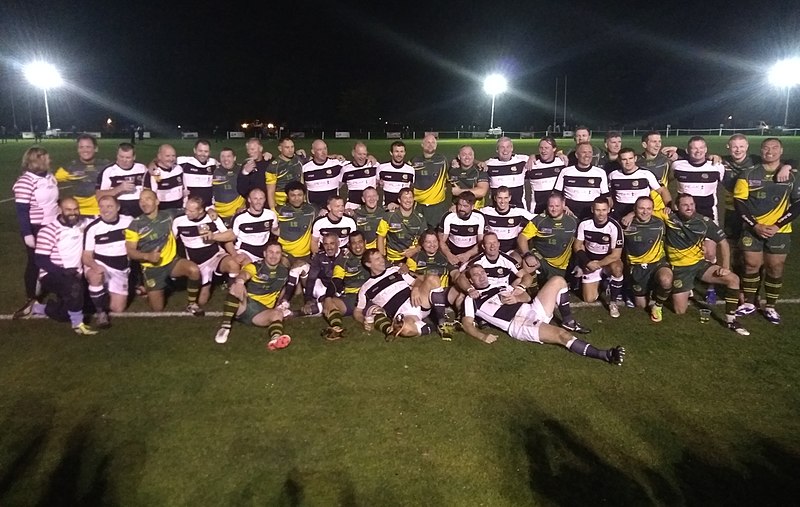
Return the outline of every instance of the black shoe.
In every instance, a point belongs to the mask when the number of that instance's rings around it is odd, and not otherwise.
[[[589,334],[591,331],[591,329],[582,325],[574,319],[569,322],[562,323],[562,327],[567,330],[574,333],[583,334]]]
[[[110,319],[107,312],[101,312],[96,314],[95,319],[94,327],[97,329],[107,329],[111,327]]]
[[[33,298],[29,300],[12,315],[12,319],[15,320],[25,319],[29,318],[32,314],[33,306],[37,299]]]
[[[623,346],[616,346],[607,350],[606,355],[606,361],[611,364],[621,366],[624,360],[625,354],[626,352]]]

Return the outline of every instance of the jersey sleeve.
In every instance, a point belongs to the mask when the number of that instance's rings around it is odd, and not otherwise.
[[[560,171],[555,183],[554,188],[554,190],[558,191],[563,193],[564,181],[564,177],[565,171],[561,170],[563,171]]]
[[[538,232],[538,228],[533,220],[530,220],[523,229],[521,233],[526,239],[530,239],[536,236]]]
[[[389,229],[389,225],[385,218],[382,218],[379,223],[377,228],[376,233],[378,236],[385,237],[388,233]]]
[[[56,179],[59,183],[65,182],[70,180],[70,174],[64,167],[60,167],[55,171],[54,175]]]
[[[584,231],[585,227],[584,226],[584,222],[581,222],[578,226],[576,232],[576,239],[582,241],[586,240],[585,239],[585,235]]]
[[[464,315],[462,316],[475,319],[475,309],[474,300],[470,297],[466,297],[464,303]]]
[[[94,251],[95,247],[95,236],[93,232],[91,227],[89,227],[85,230],[84,234],[83,251]]]
[[[218,217],[214,222],[218,232],[226,232],[228,229],[225,225],[221,218]]]

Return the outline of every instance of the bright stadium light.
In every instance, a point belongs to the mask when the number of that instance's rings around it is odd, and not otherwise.
[[[788,120],[790,93],[792,87],[800,84],[800,58],[791,58],[776,62],[769,71],[768,78],[771,84],[777,87],[786,89],[786,103],[784,121],[784,126],[788,125]]]
[[[484,91],[492,97],[490,124],[490,130],[494,129],[494,119],[495,99],[497,95],[506,91],[507,87],[507,81],[505,77],[499,74],[490,74],[484,81]]]
[[[29,64],[24,67],[23,72],[26,79],[34,86],[42,89],[44,93],[44,98],[46,113],[47,130],[51,130],[51,124],[47,91],[50,89],[63,85],[63,80],[59,72],[52,64],[40,61],[36,61]]]

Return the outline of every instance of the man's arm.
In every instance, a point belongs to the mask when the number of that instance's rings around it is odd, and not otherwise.
[[[463,317],[461,322],[464,331],[470,336],[476,338],[484,343],[491,344],[497,341],[497,336],[493,334],[484,333],[476,327],[474,323],[474,319],[470,317]]]
[[[138,242],[126,241],[126,249],[128,257],[132,260],[149,262],[155,264],[159,262],[161,255],[159,250],[145,253],[138,250]]]

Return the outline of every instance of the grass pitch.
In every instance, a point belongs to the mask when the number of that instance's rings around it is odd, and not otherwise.
[[[560,348],[524,344],[505,338],[490,347],[460,334],[451,344],[429,337],[386,344],[378,336],[353,329],[343,341],[328,344],[318,337],[324,321],[312,318],[287,323],[293,345],[277,353],[266,352],[263,331],[236,325],[227,346],[213,343],[217,318],[116,318],[113,328],[94,337],[75,337],[65,325],[41,320],[14,323],[0,320],[0,423],[0,505],[118,504],[133,505],[557,505],[626,504],[708,505],[727,504],[787,505],[796,502],[800,491],[795,475],[800,463],[797,331],[800,304],[779,305],[785,324],[775,327],[756,315],[743,321],[753,335],[743,339],[714,323],[698,325],[696,309],[681,317],[666,311],[663,324],[652,324],[643,312],[628,309],[614,321],[600,308],[579,308],[575,314],[595,331],[587,337],[598,346],[625,345],[629,352],[624,367],[617,368],[575,356]],[[0,313],[8,314],[23,301],[20,264],[24,256],[11,202],[0,203],[0,256],[10,275],[0,289]],[[8,199],[25,143],[0,145],[0,200]],[[68,161],[73,155],[72,142],[45,141],[55,163]],[[799,298],[796,253],[792,253],[783,297]],[[480,158],[492,155],[493,142],[472,142]],[[157,145],[153,142],[137,147],[141,159],[150,159]],[[100,155],[111,159],[116,141],[102,140]],[[370,141],[370,152],[387,153],[389,141]],[[461,141],[442,141],[441,151],[453,155]],[[348,153],[350,142],[331,142],[331,152]],[[786,145],[786,154],[798,159],[800,142]],[[535,142],[516,142],[519,152],[534,152]],[[709,138],[712,151],[721,152],[725,139]],[[177,294],[168,309],[181,310],[183,294]],[[191,141],[175,142],[180,153],[189,153]],[[419,152],[418,142],[408,141],[410,155]],[[222,308],[218,293],[208,309]],[[233,146],[244,157],[242,143]],[[133,310],[146,309],[136,300]]]

